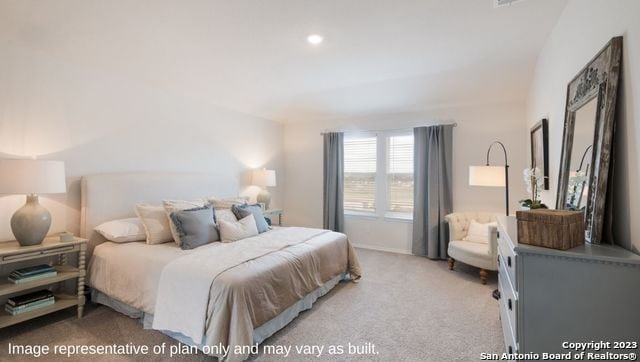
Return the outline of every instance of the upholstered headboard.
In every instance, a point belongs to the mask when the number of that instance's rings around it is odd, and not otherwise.
[[[142,173],[127,173],[101,174],[82,177],[81,182],[81,211],[80,236],[90,239],[88,250],[90,255],[95,246],[105,240],[99,234],[93,231],[96,226],[104,222],[111,220],[136,216],[134,207],[138,203],[159,204],[166,199],[196,199],[214,195],[219,196],[232,196],[238,194],[238,181],[235,177],[205,174],[154,172],[144,172]]]

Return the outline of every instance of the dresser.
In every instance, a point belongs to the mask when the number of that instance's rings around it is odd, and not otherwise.
[[[498,275],[500,316],[507,353],[566,353],[572,351],[563,347],[562,342],[640,342],[640,256],[617,246],[587,244],[564,251],[521,244],[517,244],[517,221],[515,217],[498,217]],[[636,348],[626,352],[637,352]]]

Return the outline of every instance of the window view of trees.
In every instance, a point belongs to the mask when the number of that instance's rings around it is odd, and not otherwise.
[[[346,139],[344,142],[344,206],[345,210],[361,211],[366,212],[375,212],[376,206],[375,202],[376,186],[376,153],[377,141],[376,137],[367,137],[369,138]]]
[[[413,135],[388,136],[387,147],[387,211],[391,212],[408,213],[413,213],[413,190],[414,186],[413,161],[413,146],[414,140]]]
[[[386,136],[383,133],[382,139],[374,136],[355,138],[346,138],[344,144],[344,210],[373,213],[382,212],[411,214],[413,210],[413,190],[414,186],[413,167],[413,134],[394,134]],[[386,144],[385,155],[382,159],[377,158],[379,146],[384,148]],[[381,180],[377,180],[378,170],[383,170],[379,177],[386,177]]]

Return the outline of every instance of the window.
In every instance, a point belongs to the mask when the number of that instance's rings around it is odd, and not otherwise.
[[[413,135],[408,132],[401,133],[395,132],[381,132],[376,135],[346,137],[344,144],[344,210],[350,214],[360,214],[364,213],[374,216],[410,219],[413,211],[413,192],[414,186],[413,163]]]
[[[414,180],[413,167],[414,139],[413,135],[401,135],[397,136],[390,136],[387,140],[387,211],[395,213],[413,213],[413,198]]]
[[[366,212],[375,212],[376,208],[376,203],[377,143],[377,137],[368,137],[364,138],[357,138],[345,139],[344,144],[344,209],[348,210]]]

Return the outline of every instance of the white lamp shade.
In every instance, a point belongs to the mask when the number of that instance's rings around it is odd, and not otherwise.
[[[66,183],[64,162],[60,161],[30,160],[26,159],[14,160],[0,160],[0,194],[31,194],[66,193]]]
[[[505,166],[469,166],[469,185],[474,186],[504,187],[505,187]]]
[[[272,187],[276,186],[276,174],[275,170],[260,169],[262,170],[254,170],[252,178],[253,178],[252,183],[255,185],[263,187]]]

